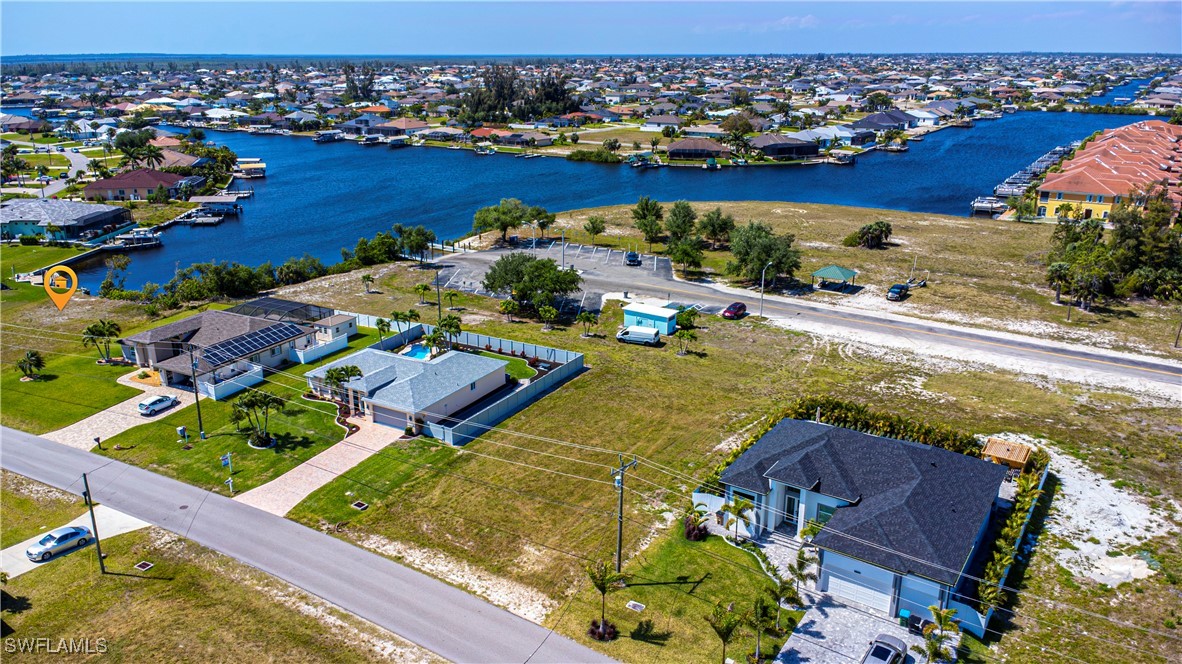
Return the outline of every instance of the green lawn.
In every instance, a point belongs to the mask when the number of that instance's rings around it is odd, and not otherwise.
[[[19,156],[31,166],[31,170],[35,171],[37,167],[43,165],[52,168],[63,169],[69,167],[69,162],[68,158],[61,154],[43,154],[28,154]]]
[[[53,145],[58,144],[62,139],[51,132],[47,137],[40,134],[35,134],[31,140],[29,134],[11,132],[9,133],[0,134],[0,138],[11,141],[17,141],[25,143],[33,142],[39,145]]]
[[[755,597],[763,595],[773,582],[761,569],[753,555],[735,548],[715,535],[700,543],[685,540],[679,528],[674,527],[654,543],[645,554],[628,562],[624,571],[632,576],[625,588],[607,596],[607,620],[617,626],[621,636],[614,642],[603,643],[590,639],[585,633],[592,620],[600,617],[600,596],[585,578],[579,579],[580,587],[566,614],[556,613],[551,623],[560,623],[562,632],[620,661],[631,662],[719,662],[722,645],[705,619],[716,603],[735,603],[736,612],[748,611]],[[743,652],[754,653],[755,635],[751,629],[745,627],[728,648],[727,657],[743,662]],[[761,646],[764,652],[776,652],[788,637],[770,633],[763,636]],[[642,619],[652,621],[653,633],[646,638],[632,634]],[[625,607],[629,600],[646,605],[640,614]],[[784,620],[797,618],[802,614],[784,610]]]
[[[527,361],[520,358],[506,356],[492,352],[486,351],[481,351],[480,355],[500,360],[505,360],[509,363],[506,369],[507,373],[512,377],[518,379],[525,379],[532,378],[538,372],[528,365]]]
[[[84,252],[74,248],[53,247],[34,245],[14,245],[2,244],[0,248],[0,272],[6,280],[14,273],[27,273],[77,255]]]
[[[76,496],[32,481],[22,476],[3,470],[0,474],[0,512],[2,519],[0,530],[0,548],[8,547],[65,524],[82,514],[86,510],[82,500]]]
[[[0,424],[37,434],[55,430],[85,418],[113,405],[141,394],[139,390],[116,383],[118,377],[131,371],[128,367],[96,364],[98,353],[82,348],[80,342],[70,355],[42,352],[47,365],[39,374],[41,378],[30,382],[21,382],[21,373],[12,363],[0,368],[0,392],[3,396],[3,406],[0,410]],[[40,348],[38,341],[6,331],[4,345],[13,349]]]
[[[128,661],[210,662],[235,660],[357,662],[379,661],[378,646],[408,647],[394,636],[334,608],[259,571],[166,532],[155,528],[102,539],[109,575],[99,575],[94,547],[61,557],[9,581],[3,588],[5,635],[15,638],[88,639],[94,649],[101,639],[107,652],[96,658]],[[55,490],[16,476],[6,476],[0,502],[5,518],[5,544],[24,525],[49,521],[56,526],[76,516],[81,507],[63,513],[58,500],[29,497],[56,494]],[[30,487],[22,497],[15,494],[7,486],[12,482]],[[145,573],[132,568],[140,560],[155,565]],[[16,659],[59,660],[59,655],[39,658],[12,656]],[[422,657],[421,651],[406,650],[405,657]]]
[[[174,201],[164,204],[147,203],[143,201],[137,201],[132,203],[108,203],[132,208],[132,217],[140,226],[151,227],[169,221],[184,212],[197,207],[197,204],[184,201]]]

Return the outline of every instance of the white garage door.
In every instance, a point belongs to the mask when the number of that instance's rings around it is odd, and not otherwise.
[[[375,423],[384,425],[399,429],[405,429],[407,422],[405,413],[377,408],[373,408],[373,419]]]
[[[829,593],[840,599],[856,603],[884,613],[889,613],[891,600],[890,591],[882,588],[876,588],[875,584],[866,580],[858,579],[853,581],[830,574],[828,587]]]

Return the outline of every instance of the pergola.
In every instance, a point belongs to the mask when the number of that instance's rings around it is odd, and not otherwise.
[[[1021,470],[1025,468],[1028,462],[1032,451],[1030,446],[1020,443],[989,437],[982,452],[982,458],[998,464]]]
[[[835,265],[831,265],[822,268],[816,271],[811,275],[813,279],[820,279],[822,283],[829,282],[839,282],[843,284],[851,284],[855,283],[857,271]]]

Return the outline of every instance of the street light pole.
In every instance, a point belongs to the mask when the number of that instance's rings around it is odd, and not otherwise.
[[[193,347],[190,343],[188,348],[191,364],[191,378],[193,387],[198,420],[199,434],[202,441],[206,438],[203,425],[199,395],[199,389],[196,372],[198,363],[193,354]]]
[[[763,318],[763,308],[766,270],[773,265],[773,262],[769,262],[764,267],[761,273],[760,305],[759,306],[759,317]]]

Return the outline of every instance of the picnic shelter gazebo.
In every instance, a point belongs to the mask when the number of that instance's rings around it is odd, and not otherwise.
[[[822,287],[828,282],[841,283],[843,288],[848,284],[854,284],[856,278],[857,272],[854,270],[835,265],[830,265],[813,272],[811,276],[814,280],[820,279]]]

